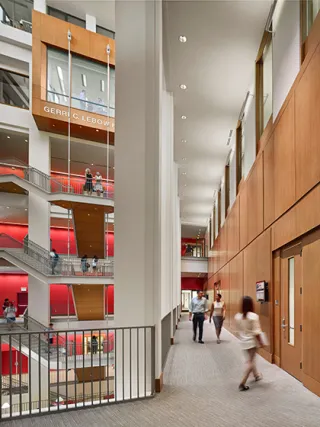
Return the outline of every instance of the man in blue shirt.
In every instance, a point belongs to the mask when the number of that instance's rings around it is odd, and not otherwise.
[[[189,320],[193,322],[193,340],[196,341],[197,329],[199,326],[199,334],[198,341],[200,344],[204,344],[202,339],[203,335],[203,324],[207,317],[208,308],[207,301],[202,291],[198,291],[197,297],[193,298],[191,301],[189,309]]]

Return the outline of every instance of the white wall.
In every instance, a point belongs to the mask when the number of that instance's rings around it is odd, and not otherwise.
[[[229,179],[230,199],[230,204],[229,202],[230,210],[233,205],[235,201],[236,197],[236,189],[237,191],[236,184],[236,162],[235,147],[235,143],[232,144],[232,149],[230,157],[229,170],[230,177]]]
[[[246,178],[255,160],[256,156],[256,129],[255,106],[255,97],[250,95],[248,100],[246,109],[243,121],[243,135],[244,153],[243,174],[244,178]]]
[[[220,223],[221,227],[222,227],[225,221],[225,187],[224,178],[223,176],[221,187],[221,225]]]
[[[284,101],[300,69],[300,5],[298,1],[284,0],[279,0],[275,12],[273,19],[273,27],[274,31],[273,38],[273,120],[275,120]]]

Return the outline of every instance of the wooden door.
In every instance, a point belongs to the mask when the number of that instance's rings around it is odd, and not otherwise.
[[[298,244],[288,249],[284,249],[281,253],[281,367],[296,378],[302,381],[302,258],[301,245]]]
[[[26,292],[18,292],[17,295],[17,315],[23,315],[23,314],[28,306],[28,293]]]

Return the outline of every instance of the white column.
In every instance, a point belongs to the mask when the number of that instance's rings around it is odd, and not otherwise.
[[[28,232],[29,240],[48,250],[50,249],[50,204],[40,197],[30,192],[28,202],[29,206],[28,211]],[[28,282],[28,312],[30,316],[46,326],[50,318],[50,287],[37,279],[29,275]],[[50,141],[47,133],[39,131],[35,125],[30,129],[29,138],[29,165],[50,176],[51,153],[50,150]]]
[[[47,12],[47,7],[46,0],[34,0],[34,10],[36,10],[42,13],[46,14]]]
[[[161,370],[161,326],[160,235],[159,150],[161,135],[160,105],[161,101],[160,93],[161,89],[160,75],[162,48],[162,3],[154,0],[148,1],[128,1],[116,0],[115,11],[117,34],[117,70],[116,87],[117,123],[115,169],[115,284],[115,326],[156,325],[156,361],[155,376],[159,377]],[[116,359],[117,372],[121,371],[120,351]]]
[[[88,14],[86,14],[86,29],[92,31],[92,32],[96,32],[96,17]]]

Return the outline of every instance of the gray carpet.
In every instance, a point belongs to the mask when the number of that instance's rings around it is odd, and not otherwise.
[[[152,426],[173,427],[197,426],[205,424],[217,427],[279,427],[320,427],[320,399],[302,386],[299,382],[283,371],[259,358],[258,366],[264,376],[264,380],[258,383],[248,383],[251,387],[248,392],[240,393],[237,388],[243,369],[243,360],[237,341],[225,330],[222,335],[222,344],[216,344],[212,325],[205,324],[204,346],[191,341],[191,324],[186,320],[180,323],[175,339],[176,343],[171,349],[167,361],[164,378],[164,391],[153,399],[131,403],[107,406],[15,421],[2,423],[2,426],[45,427],[49,426],[62,427],[66,426],[89,427],[99,426],[124,427],[148,427]]]

